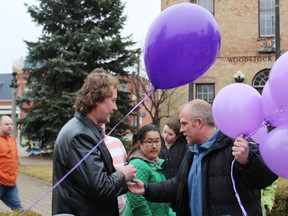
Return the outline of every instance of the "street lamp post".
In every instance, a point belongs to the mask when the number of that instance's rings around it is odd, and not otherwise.
[[[136,56],[138,57],[137,62],[137,68],[136,83],[136,94],[137,98],[136,96],[137,104],[140,102],[139,96],[140,98],[140,91],[139,87],[140,83],[139,81],[140,77],[140,55]],[[137,135],[140,128],[140,106],[138,106],[137,109]]]
[[[15,136],[13,137],[17,137],[16,120],[16,90],[18,86],[17,81],[16,75],[17,77],[17,72],[14,72],[13,70],[12,75],[13,77],[12,78],[10,87],[12,88],[12,119],[13,125],[12,134]]]
[[[16,112],[16,91],[18,87],[17,78],[17,73],[21,71],[22,70],[24,66],[24,62],[23,57],[22,57],[17,60],[14,61],[12,67],[12,78],[10,87],[12,88],[12,118],[13,126],[12,133],[17,139],[17,129]]]
[[[276,58],[275,62],[280,56],[280,13],[279,4],[279,0],[275,0],[275,15],[276,21],[275,19],[276,24],[275,29],[276,47],[276,53],[275,58]]]

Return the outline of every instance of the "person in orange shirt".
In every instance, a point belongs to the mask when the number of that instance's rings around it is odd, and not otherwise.
[[[15,137],[11,133],[13,124],[12,123],[12,119],[8,116],[0,116],[0,199],[9,207],[13,210],[23,210],[21,202],[19,198],[18,189],[16,183],[18,172],[18,153],[17,148],[16,141]]]

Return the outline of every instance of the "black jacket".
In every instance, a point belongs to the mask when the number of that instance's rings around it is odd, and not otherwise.
[[[170,148],[168,150],[167,148],[164,141],[162,142],[161,146],[161,150],[159,155],[159,159],[160,158],[164,159],[164,163],[162,165],[163,170],[167,180],[177,175],[182,159],[183,159],[188,148],[186,139],[184,136],[180,136]]]
[[[74,167],[79,163],[81,164],[57,186],[53,191],[52,204],[52,214],[68,213],[79,216],[110,216],[119,215],[118,210],[117,196],[127,192],[127,184],[123,173],[115,171],[110,154],[103,141],[84,161],[80,162],[88,153],[102,138],[100,130],[89,118],[82,114],[76,112],[74,118],[69,121],[61,130],[57,138],[53,157],[53,184],[55,185],[60,180]]]
[[[202,209],[203,215],[215,216],[224,215],[243,216],[233,189],[230,173],[231,168],[231,164],[234,158],[232,152],[233,140],[219,132],[216,140],[208,150],[202,160]],[[267,168],[260,156],[258,147],[254,144],[250,144],[250,148],[248,162],[246,165],[240,165],[236,160],[234,164],[233,174],[236,185],[236,189],[247,214],[252,216],[261,216],[260,193],[260,189],[264,188],[276,180],[277,176]],[[177,176],[164,182],[158,183],[145,184],[145,196],[149,201],[160,202],[176,202],[176,209],[177,215],[184,216],[190,216],[189,201],[187,182],[188,176],[193,159],[193,153],[188,150],[182,163]]]

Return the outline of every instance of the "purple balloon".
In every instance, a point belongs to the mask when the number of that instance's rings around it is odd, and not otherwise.
[[[148,31],[145,39],[144,54],[144,61],[149,79],[156,89],[167,89],[177,87],[191,82],[199,77],[209,69],[215,61],[219,53],[221,42],[220,31],[217,23],[213,15],[206,9],[196,4],[188,3],[180,3],[169,7],[160,13],[152,23]]]
[[[262,114],[261,101],[261,96],[258,91],[249,85],[241,83],[233,83],[221,89],[216,96],[213,103],[212,110],[213,117],[219,129],[225,134],[230,137],[235,138],[242,134],[249,137],[254,132],[259,129],[262,125],[264,118]]]
[[[262,100],[261,98],[263,114],[265,118],[266,122],[267,120],[269,124],[276,127],[288,124],[288,108],[286,107],[283,108],[278,105],[274,100],[272,97],[271,92],[270,84],[271,83],[267,82],[264,87],[262,93]]]
[[[288,76],[288,51],[279,57],[275,63],[274,63],[270,72],[268,81],[270,85],[271,93],[271,95],[273,99],[277,104],[283,108],[288,106],[288,98],[286,94],[287,94],[288,90],[287,80]]]
[[[260,145],[260,153],[265,163],[269,169],[279,176],[283,177],[284,178],[288,178],[288,162],[287,158],[288,152],[288,127],[286,124],[285,126],[281,126],[271,131],[266,137],[266,139],[264,143]]]

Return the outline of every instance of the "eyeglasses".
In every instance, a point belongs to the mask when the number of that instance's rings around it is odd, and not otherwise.
[[[144,140],[143,143],[147,144],[149,146],[153,146],[155,143],[156,146],[160,146],[161,144],[161,140]]]

